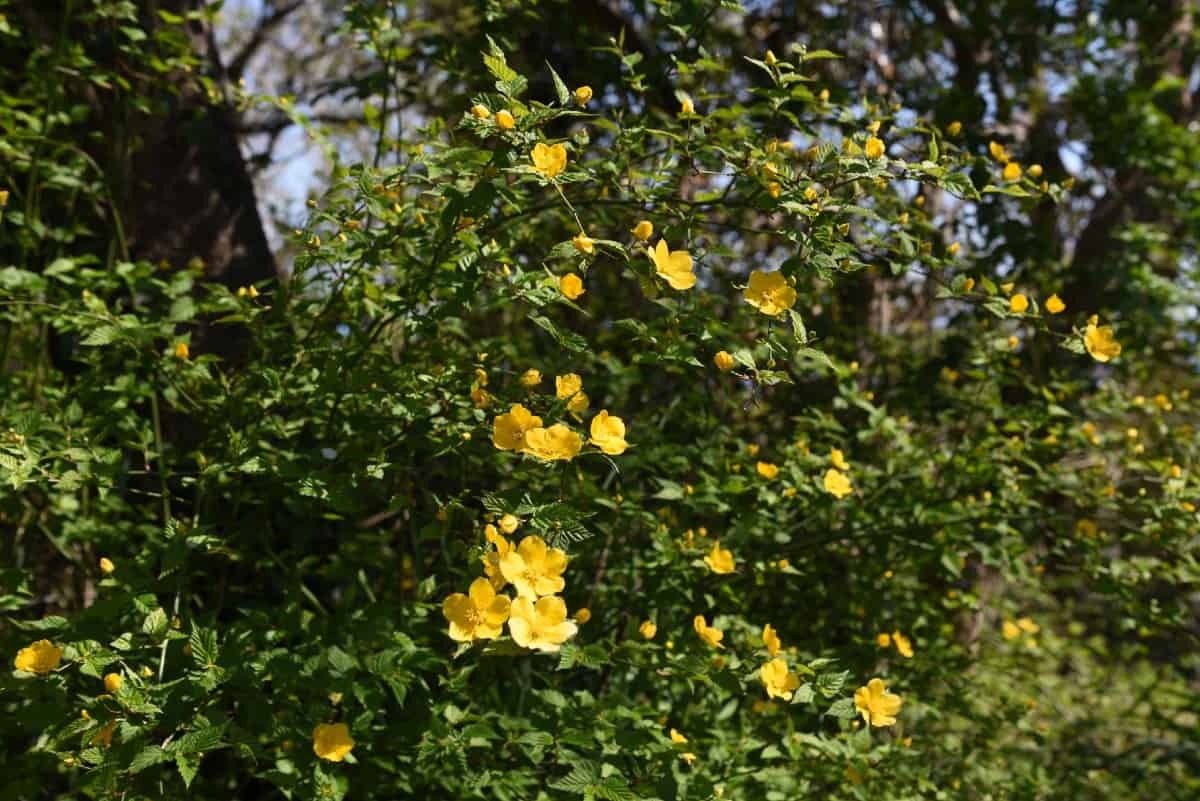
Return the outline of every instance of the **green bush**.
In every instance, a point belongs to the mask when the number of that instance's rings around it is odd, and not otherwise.
[[[581,89],[589,75],[524,72],[498,33],[481,51],[441,50],[472,95],[464,108],[422,120],[418,143],[381,141],[394,159],[336,162],[329,183],[289,242],[297,254],[287,280],[239,286],[206,280],[204,263],[150,263],[127,253],[103,166],[88,157],[88,113],[44,73],[89,68],[87,48],[35,49],[6,71],[0,125],[6,205],[0,227],[3,339],[0,647],[15,668],[0,678],[0,798],[342,798],[648,799],[1187,798],[1200,791],[1195,704],[1197,543],[1194,363],[1172,359],[1191,342],[1172,321],[1062,304],[1055,262],[1006,248],[1003,230],[1054,204],[1076,204],[1072,180],[989,143],[989,134],[908,111],[897,98],[830,93],[814,77],[834,52],[798,47],[781,54],[690,48],[675,61],[676,106],[651,101],[635,53],[597,35],[595,45],[624,81]],[[174,79],[193,62],[172,20],[153,29],[123,4],[79,0],[73,13],[115,14],[146,85]],[[378,4],[358,3],[343,25],[349,39],[374,47],[393,23]],[[244,94],[237,101],[305,119],[294,102]],[[1164,306],[1190,302],[1184,282],[1152,284]],[[664,37],[690,13],[662,4],[653,19]],[[24,33],[13,17],[0,31],[15,48]],[[754,81],[727,80],[746,56]]]

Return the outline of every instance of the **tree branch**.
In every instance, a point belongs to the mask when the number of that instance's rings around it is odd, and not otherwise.
[[[295,1],[261,20],[249,40],[233,58],[227,69],[228,78],[235,82],[243,77],[248,62],[266,41],[269,33],[304,4],[304,0]]]

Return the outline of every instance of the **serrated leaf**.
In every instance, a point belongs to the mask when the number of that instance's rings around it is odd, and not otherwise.
[[[551,788],[581,795],[593,788],[600,778],[600,767],[596,763],[585,761],[576,763],[568,775],[548,783]]]
[[[160,608],[156,608],[148,614],[143,623],[142,629],[144,633],[154,636],[158,636],[165,632],[168,626],[168,619],[165,611]]]
[[[198,771],[200,761],[184,754],[177,754],[175,758],[176,766],[185,785],[185,788],[189,788]]]
[[[217,726],[211,726],[196,730],[185,734],[172,744],[171,750],[180,754],[200,753],[214,749],[223,744],[223,739],[225,724]]]
[[[569,105],[571,98],[571,94],[566,85],[550,63],[547,60],[547,67],[549,68],[556,90],[559,103],[564,106]]]
[[[118,338],[120,334],[120,330],[117,326],[109,325],[101,325],[90,330],[86,336],[79,343],[84,346],[102,346],[110,344]]]
[[[128,768],[129,773],[137,773],[151,766],[167,761],[171,759],[171,754],[155,744],[147,747],[137,754],[131,762]]]
[[[836,701],[826,710],[825,715],[831,717],[848,720],[853,719],[857,714],[853,700],[849,698],[843,698]]]
[[[584,338],[572,332],[563,330],[550,320],[540,315],[531,314],[528,319],[546,331],[563,347],[573,352],[579,353],[587,350],[588,344]]]

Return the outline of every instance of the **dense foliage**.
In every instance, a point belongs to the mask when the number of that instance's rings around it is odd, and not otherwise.
[[[329,29],[378,69],[343,78],[343,97],[367,104],[365,154],[313,123],[305,103],[222,83],[192,51],[184,17],[111,0],[74,0],[46,40],[19,9],[0,23],[6,55],[0,82],[0,381],[0,650],[11,663],[0,679],[0,798],[705,799],[1193,798],[1200,790],[1197,623],[1197,469],[1194,293],[1196,146],[1166,66],[1147,61],[1157,92],[1121,89],[1119,71],[1092,70],[1057,89],[1072,114],[1061,145],[1084,142],[1098,160],[1153,175],[1154,214],[1118,216],[1097,240],[1078,224],[1102,205],[1095,165],[1072,172],[934,78],[912,90],[857,80],[854,36],[822,24],[829,41],[762,42],[759,11],[716,2],[637,4],[638,39],[580,24],[578,52],[530,52],[528,32],[563,23],[559,3],[478,3],[449,20],[437,5],[348,2]],[[304,127],[329,160],[329,177],[285,247],[296,255],[283,281],[215,280],[193,253],[147,261],[125,239],[136,181],[113,172],[147,144],[131,133],[197,92],[223,108],[284,117]],[[1087,52],[1102,66],[1121,43],[1117,10],[1045,54],[1066,64]],[[1110,258],[1101,272],[1066,258],[1099,241]],[[1090,123],[1116,105],[1127,120],[1115,133]],[[424,75],[430,88],[418,98],[392,89]],[[407,101],[415,110],[401,130],[390,114]]]

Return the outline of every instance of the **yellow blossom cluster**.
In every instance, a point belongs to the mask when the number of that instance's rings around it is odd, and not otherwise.
[[[837,448],[831,449],[830,460],[831,466],[824,475],[823,484],[825,490],[839,499],[846,497],[853,493],[853,487],[848,474],[850,467],[849,463],[845,460],[843,452]]]
[[[876,639],[878,646],[885,649],[893,645],[903,658],[912,658],[914,654],[911,641],[907,636],[898,631],[894,631],[890,634],[885,632],[878,635]]]
[[[549,547],[539,535],[527,535],[515,546],[493,524],[485,527],[485,537],[491,546],[482,561],[485,575],[474,580],[466,593],[454,593],[443,601],[443,614],[449,624],[448,635],[457,642],[499,639],[506,623],[513,641],[522,647],[552,653],[577,632],[577,623],[568,619],[566,603],[558,595],[565,587],[564,573],[568,558],[562,550]],[[521,522],[514,515],[506,515],[498,522],[505,534],[514,534]],[[590,611],[582,609],[575,615],[578,622],[583,623],[590,618]],[[515,598],[498,592],[509,586],[515,590]]]
[[[1036,636],[1040,631],[1040,626],[1029,617],[1023,617],[1016,620],[1005,620],[1002,624],[1001,630],[1003,638],[1008,642],[1028,634],[1025,643],[1026,647],[1032,650],[1038,647]]]
[[[498,449],[531,455],[543,461],[569,461],[580,453],[584,445],[581,435],[562,422],[545,427],[541,417],[534,415],[523,404],[513,404],[508,412],[496,416],[493,421],[492,443]],[[601,409],[592,419],[589,428],[589,443],[600,451],[610,456],[621,455],[628,447],[624,420]],[[566,409],[578,420],[589,407],[590,400],[584,391],[581,376],[571,373],[556,377],[556,399],[566,402]],[[531,369],[522,376],[522,384],[532,388],[541,383],[541,373]]]

